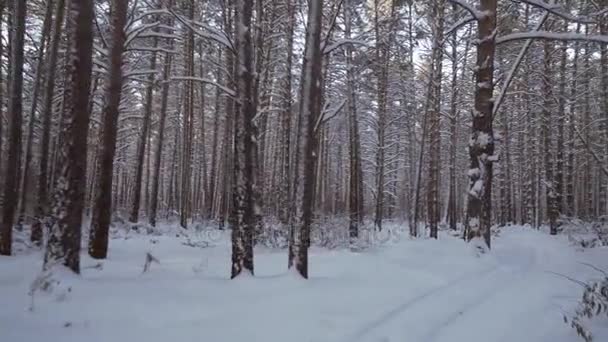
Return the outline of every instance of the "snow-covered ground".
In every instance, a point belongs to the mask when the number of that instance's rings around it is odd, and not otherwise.
[[[70,292],[35,293],[33,301],[28,292],[41,267],[42,257],[38,251],[0,259],[0,340],[9,342],[30,341],[162,341],[166,341],[357,342],[491,341],[520,342],[532,341],[569,342],[578,341],[575,331],[563,322],[563,314],[570,314],[580,298],[582,287],[560,275],[586,281],[599,276],[598,272],[580,263],[587,262],[608,270],[608,247],[578,250],[570,244],[565,236],[552,237],[545,233],[522,228],[505,228],[494,241],[491,253],[479,256],[471,246],[447,234],[442,234],[439,240],[399,238],[396,234],[390,242],[361,251],[312,249],[310,257],[310,280],[303,280],[286,271],[287,257],[285,250],[256,249],[255,260],[256,276],[229,280],[230,248],[227,233],[206,232],[211,245],[205,248],[184,245],[184,237],[135,235],[111,241],[110,255],[101,268],[95,266],[98,262],[84,256],[82,277],[63,277],[64,287],[69,284]],[[160,260],[160,264],[152,264],[148,272],[141,274],[147,251]],[[596,341],[608,341],[608,326],[600,324],[596,333]]]

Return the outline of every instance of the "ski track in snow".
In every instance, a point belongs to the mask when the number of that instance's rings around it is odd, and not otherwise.
[[[356,332],[343,340],[345,342],[367,341],[372,342],[387,342],[394,341],[386,334],[396,330],[391,325],[402,326],[399,336],[408,336],[408,341],[427,342],[436,342],[444,330],[458,324],[459,320],[478,307],[491,301],[496,296],[511,289],[512,284],[524,280],[537,264],[537,256],[534,250],[528,248],[522,250],[518,261],[514,264],[508,258],[518,254],[510,254],[500,257],[506,264],[485,269],[458,277],[447,284],[433,288],[425,293],[407,301],[369,322]],[[426,318],[428,322],[427,327],[420,333],[413,333],[412,327],[416,327],[417,321],[422,316],[420,312],[428,312]],[[450,303],[448,310],[443,303]],[[505,324],[509,324],[508,320]]]

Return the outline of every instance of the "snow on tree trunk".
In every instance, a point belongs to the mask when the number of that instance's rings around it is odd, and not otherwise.
[[[82,214],[84,203],[84,195],[87,158],[87,138],[89,123],[88,103],[91,83],[93,32],[92,28],[94,11],[92,0],[71,0],[67,29],[70,37],[69,46],[68,80],[64,107],[66,112],[64,124],[60,132],[62,144],[58,148],[58,169],[54,184],[52,211],[52,225],[45,255],[44,266],[47,269],[60,262],[76,273],[80,272],[79,259],[81,232]]]
[[[494,84],[493,80],[496,26],[496,0],[480,0],[478,24],[478,29],[475,95],[472,128],[469,144],[470,167],[468,172],[469,182],[467,213],[467,218],[465,222],[466,236],[468,241],[483,239],[486,246],[490,249],[491,205],[492,181],[494,150],[494,136],[492,124],[493,118],[493,94]]]
[[[252,9],[253,5],[251,1],[243,0],[237,0],[236,9],[235,31],[237,50],[236,79],[238,99],[235,114],[234,137],[235,145],[233,177],[233,208],[231,213],[232,243],[232,278],[236,277],[244,271],[253,274],[254,270],[253,255],[253,236],[257,221],[256,217],[259,209],[256,202],[256,180],[255,157],[257,146],[254,123],[256,112],[254,88],[254,65],[251,27]]]

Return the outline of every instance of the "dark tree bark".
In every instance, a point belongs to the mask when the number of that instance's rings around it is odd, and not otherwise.
[[[180,226],[187,229],[188,220],[191,215],[192,202],[190,198],[191,190],[192,166],[192,150],[194,118],[193,112],[194,100],[194,85],[192,79],[185,80],[185,93],[183,99],[184,103],[183,120],[183,130],[181,136],[182,145],[181,158],[180,217]],[[184,47],[186,68],[185,75],[188,79],[194,76],[194,34],[192,30],[187,30]],[[188,6],[189,19],[194,20],[195,4],[194,0],[191,0]]]
[[[440,217],[439,208],[439,176],[441,139],[440,134],[441,88],[443,49],[444,1],[440,0],[432,3],[433,40],[432,59],[431,85],[429,97],[430,104],[429,111],[429,173],[427,195],[427,206],[430,237],[436,239],[438,236],[438,225]]]
[[[345,52],[346,56],[347,88],[347,105],[349,132],[349,153],[350,165],[349,188],[349,237],[353,239],[357,238],[359,234],[359,224],[362,220],[362,205],[363,195],[360,145],[358,117],[357,116],[355,74],[353,62],[353,47],[348,45]],[[351,0],[347,0],[344,6],[345,29],[344,34],[344,39],[351,39],[351,13],[353,5]]]
[[[547,211],[547,216],[549,220],[551,236],[557,234],[557,227],[558,209],[555,177],[553,173],[553,157],[551,133],[550,135],[552,120],[551,106],[553,93],[551,76],[553,63],[551,56],[553,45],[548,41],[544,41],[544,48],[543,68],[544,72],[542,86],[543,97],[542,116],[543,156],[544,154],[544,179],[546,191]]]
[[[233,207],[231,215],[232,235],[232,264],[231,277],[235,278],[243,272],[254,273],[253,254],[253,236],[256,225],[256,183],[255,156],[257,148],[254,121],[256,115],[255,96],[254,91],[255,81],[254,77],[255,71],[253,52],[251,27],[252,9],[252,1],[244,0],[236,0],[236,27],[235,31],[237,50],[237,69],[236,76],[238,100],[236,109],[234,138],[235,144],[233,179]]]
[[[91,82],[93,33],[92,26],[94,13],[92,0],[70,0],[70,17],[68,29],[70,38],[70,61],[67,72],[69,79],[65,107],[66,113],[65,122],[61,131],[62,143],[59,147],[59,167],[54,185],[53,208],[52,216],[53,222],[44,260],[44,268],[47,269],[60,262],[76,273],[80,272],[80,260],[79,255],[80,249],[82,214],[84,203],[84,189],[86,188],[87,138],[89,123],[88,105]]]
[[[7,162],[4,188],[2,220],[0,227],[0,255],[11,255],[12,243],[12,232],[15,213],[18,200],[18,189],[20,170],[19,156],[21,147],[23,106],[22,102],[23,90],[24,41],[26,10],[26,0],[15,0],[13,6],[13,11],[12,15],[14,22],[11,28],[11,36],[12,38],[10,63],[12,68],[9,80],[9,106],[8,104],[9,124],[8,157]]]
[[[166,53],[164,58],[163,75],[163,80],[161,92],[161,106],[159,116],[159,121],[158,136],[156,142],[156,146],[154,158],[150,206],[149,222],[152,226],[156,226],[159,193],[160,171],[162,152],[164,140],[169,89],[170,82],[169,81],[172,64],[172,56],[170,53]],[[173,0],[168,0],[168,8],[173,7]],[[167,23],[168,26],[172,26],[172,20],[170,19]],[[169,48],[172,48],[173,45],[171,40]]]
[[[313,210],[315,175],[314,169],[316,157],[315,152],[317,144],[315,130],[315,124],[320,114],[322,98],[320,77],[322,64],[321,44],[322,16],[323,0],[312,0],[309,5],[305,45],[300,94],[300,104],[299,108],[300,122],[298,134],[300,138],[299,146],[301,146],[302,163],[298,165],[296,178],[302,180],[301,190],[296,186],[295,190],[299,199],[296,203],[300,206],[300,217],[296,220],[290,255],[289,267],[295,267],[296,271],[304,278],[308,278],[308,250],[310,242],[310,227],[313,217]]]
[[[88,252],[90,256],[96,259],[105,259],[107,255],[109,230],[112,208],[112,188],[117,132],[117,127],[123,82],[123,55],[126,36],[124,30],[126,22],[128,6],[128,0],[113,0],[112,5],[112,35],[109,54],[109,73],[104,96],[106,100],[102,121],[102,134],[99,138],[98,151],[98,161],[95,197],[90,229]]]
[[[467,217],[465,225],[467,241],[483,239],[487,247],[490,248],[491,204],[492,179],[494,146],[494,136],[492,124],[493,118],[493,94],[494,84],[493,80],[495,45],[496,13],[496,0],[480,0],[479,11],[485,14],[478,19],[478,42],[477,51],[476,82],[472,129],[469,144],[470,167],[468,172],[469,182]]]

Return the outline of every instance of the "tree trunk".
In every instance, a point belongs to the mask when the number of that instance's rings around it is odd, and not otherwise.
[[[10,59],[11,73],[9,80],[9,103],[8,108],[9,120],[9,130],[8,155],[4,188],[2,220],[0,227],[0,255],[11,255],[12,243],[12,234],[13,224],[18,198],[18,189],[20,169],[19,156],[21,148],[23,104],[22,105],[23,85],[24,43],[26,8],[26,0],[16,0],[11,14],[14,19],[14,23],[11,32],[12,42],[10,51],[11,55]]]
[[[165,53],[163,71],[163,81],[161,91],[161,106],[159,116],[159,122],[158,135],[156,143],[156,148],[154,156],[154,160],[150,206],[149,224],[153,226],[156,226],[159,193],[160,171],[162,152],[164,141],[169,90],[170,81],[169,83],[172,64],[172,57],[171,53]],[[167,7],[172,8],[173,4],[173,0],[168,0]],[[172,20],[168,20],[167,26],[172,26]],[[171,49],[173,45],[171,40],[169,48]]]
[[[134,186],[135,186],[133,200],[129,217],[129,221],[133,223],[137,223],[139,219],[139,215],[141,198],[141,188],[143,175],[144,155],[145,157],[146,145],[149,134],[151,117],[153,108],[153,100],[155,84],[155,75],[151,73],[148,77],[148,84],[146,89],[144,113],[142,127],[142,131],[138,139],[136,157],[136,164]],[[150,70],[156,70],[157,56],[156,52],[152,52],[150,63]],[[158,41],[155,37],[153,45],[155,49],[158,45]]]
[[[194,85],[192,80],[185,80],[184,110],[182,138],[181,182],[180,193],[180,226],[187,229],[188,220],[191,215],[191,210],[192,204],[190,199],[191,187],[192,165],[192,155],[193,125]],[[185,77],[194,77],[194,34],[192,30],[188,30],[186,35],[184,48],[185,52],[186,64]],[[194,19],[194,11],[195,1],[191,0],[188,6],[189,17],[190,21]]]
[[[92,26],[94,13],[92,0],[71,0],[68,31],[70,31],[70,60],[67,71],[69,79],[65,105],[66,115],[62,131],[60,132],[62,144],[59,148],[59,163],[61,167],[58,171],[54,188],[54,199],[52,216],[53,222],[45,256],[44,266],[46,270],[57,263],[62,263],[76,273],[80,273],[79,260],[81,233],[82,214],[84,203],[84,196],[87,156],[87,138],[89,123],[88,105],[91,82],[93,33]]]
[[[439,0],[432,3],[433,40],[432,63],[431,81],[432,85],[429,97],[432,104],[429,107],[429,151],[430,155],[429,160],[429,173],[427,195],[427,203],[428,217],[430,232],[430,237],[436,239],[438,234],[438,225],[440,216],[439,207],[439,176],[441,139],[440,134],[441,89],[443,49],[442,45],[443,41],[444,11],[444,1]]]
[[[359,224],[362,220],[362,179],[359,130],[358,118],[357,117],[355,74],[353,62],[353,48],[349,45],[346,49],[347,96],[347,107],[349,131],[349,157],[350,165],[349,188],[349,235],[350,239],[356,239],[359,235]],[[353,8],[352,0],[347,0],[344,6],[345,26],[344,39],[351,39],[351,12]]]
[[[292,0],[286,0],[287,11],[286,26],[286,53],[285,76],[283,80],[282,91],[283,89],[281,121],[281,141],[280,145],[281,151],[281,187],[279,193],[279,202],[283,204],[279,206],[280,210],[279,217],[281,221],[284,225],[289,225],[293,218],[293,207],[289,205],[291,196],[291,178],[292,169],[291,160],[291,133],[292,111],[292,75],[293,53],[294,37],[295,15],[295,5]]]
[[[316,140],[315,124],[320,114],[322,97],[320,80],[322,63],[321,44],[322,16],[323,0],[312,0],[309,6],[301,84],[299,114],[301,119],[298,133],[300,137],[300,152],[303,158],[297,169],[297,178],[302,180],[301,192],[296,188],[298,199],[295,203],[299,203],[301,216],[296,220],[292,244],[289,263],[290,268],[294,266],[296,270],[303,278],[308,278],[308,250],[310,242],[310,226],[312,222],[314,194],[314,175]]]
[[[472,128],[468,150],[470,158],[470,165],[468,173],[469,183],[467,213],[467,220],[465,221],[466,237],[468,241],[483,239],[487,248],[490,248],[491,204],[492,179],[494,146],[494,136],[492,124],[493,118],[493,94],[494,84],[493,79],[495,47],[496,12],[496,0],[480,0],[479,11],[484,14],[478,21],[478,37],[475,94]]]
[[[232,231],[232,266],[231,277],[235,278],[244,271],[253,274],[254,270],[253,255],[253,236],[256,225],[256,181],[255,156],[257,148],[254,123],[256,115],[255,96],[255,67],[253,57],[252,35],[251,31],[252,1],[244,0],[237,0],[235,31],[237,50],[237,71],[236,75],[238,100],[235,121],[235,129],[234,134],[235,148],[233,176],[233,207],[231,215]]]
[[[98,160],[95,198],[90,229],[88,252],[90,256],[96,259],[105,259],[107,255],[109,229],[112,210],[112,188],[117,132],[117,127],[123,82],[123,71],[122,67],[124,47],[126,37],[124,32],[127,16],[128,0],[113,0],[112,5],[112,35],[109,54],[109,73],[104,96],[106,100],[105,107],[103,111],[102,132],[98,145]]]

